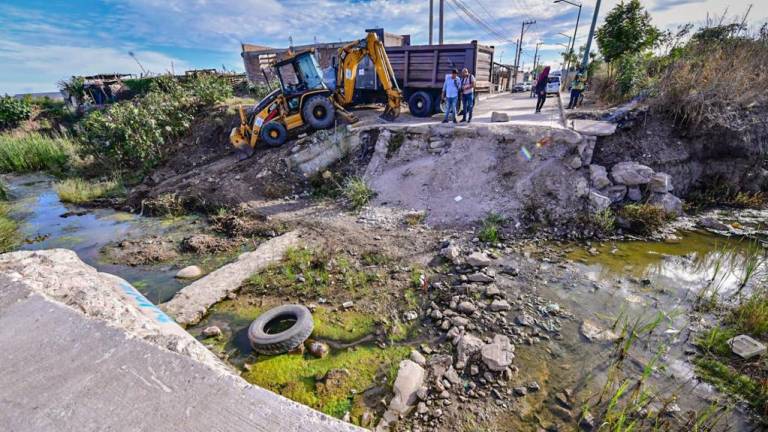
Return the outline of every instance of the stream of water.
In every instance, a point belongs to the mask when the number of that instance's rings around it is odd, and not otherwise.
[[[62,203],[54,189],[54,178],[41,174],[19,176],[8,176],[3,179],[11,196],[11,216],[19,222],[19,229],[23,242],[19,249],[28,250],[63,248],[74,250],[84,262],[102,271],[117,275],[129,282],[156,304],[169,300],[185,283],[173,277],[178,270],[171,265],[132,266],[109,263],[102,259],[101,250],[107,244],[130,238],[137,238],[152,235],[165,235],[183,230],[189,221],[180,219],[172,220],[157,218],[149,218],[105,208],[89,209]]]

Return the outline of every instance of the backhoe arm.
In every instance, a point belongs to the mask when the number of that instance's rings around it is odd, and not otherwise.
[[[366,55],[372,60],[378,77],[387,96],[387,104],[381,118],[391,121],[399,116],[402,94],[399,88],[391,65],[382,42],[378,38],[376,33],[370,32],[366,38],[349,44],[339,49],[339,55],[340,63],[337,74],[337,85],[343,88],[343,93],[337,92],[337,97],[341,105],[349,105],[353,99],[358,67],[359,63]]]

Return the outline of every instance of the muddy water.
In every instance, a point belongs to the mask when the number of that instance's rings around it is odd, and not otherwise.
[[[537,256],[538,250],[530,253],[529,263],[537,267],[536,289],[574,314],[574,319],[563,327],[563,339],[547,352],[530,351],[520,358],[523,372],[527,368],[558,386],[572,390],[583,401],[594,401],[606,380],[615,346],[611,342],[591,343],[580,333],[579,327],[586,318],[605,328],[610,328],[620,316],[650,322],[660,316],[660,325],[650,334],[644,334],[631,350],[622,372],[627,377],[638,377],[644,365],[660,352],[659,364],[649,381],[650,386],[664,398],[674,396],[683,416],[689,410],[700,412],[713,403],[726,407],[730,402],[708,385],[696,379],[692,362],[693,347],[696,331],[715,321],[713,317],[692,311],[699,292],[706,286],[710,293],[715,286],[722,302],[739,289],[751,246],[748,241],[700,232],[684,232],[675,243],[630,241],[576,246],[555,246],[556,252]],[[720,425],[722,430],[750,430],[748,415],[735,407]],[[746,285],[747,291],[766,271],[764,264],[757,277]]]
[[[127,280],[157,305],[168,300],[185,284],[173,277],[178,269],[170,265],[158,265],[134,267],[107,263],[101,259],[100,252],[105,245],[128,238],[156,235],[165,235],[182,230],[189,226],[191,221],[186,219],[168,220],[157,218],[145,218],[134,214],[106,209],[88,209],[62,203],[53,187],[54,179],[45,175],[36,174],[3,178],[11,196],[11,216],[19,222],[21,236],[25,240],[19,249],[28,250],[63,248],[74,250],[83,261],[101,271],[117,275]]]

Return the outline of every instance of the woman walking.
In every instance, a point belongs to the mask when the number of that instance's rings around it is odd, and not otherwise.
[[[548,77],[550,70],[550,66],[546,66],[542,71],[539,76],[537,80],[535,90],[538,97],[536,108],[536,113],[540,113],[543,106],[546,100],[547,94],[547,87]]]

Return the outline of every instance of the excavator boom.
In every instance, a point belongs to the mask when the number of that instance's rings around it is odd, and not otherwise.
[[[387,96],[387,101],[382,118],[391,122],[399,116],[402,99],[402,93],[398,86],[391,64],[382,43],[374,32],[369,32],[366,38],[349,44],[339,49],[339,58],[340,62],[337,72],[337,82],[342,89],[337,91],[338,102],[342,105],[350,105],[353,99],[359,63],[367,56],[371,59],[382,87]]]

